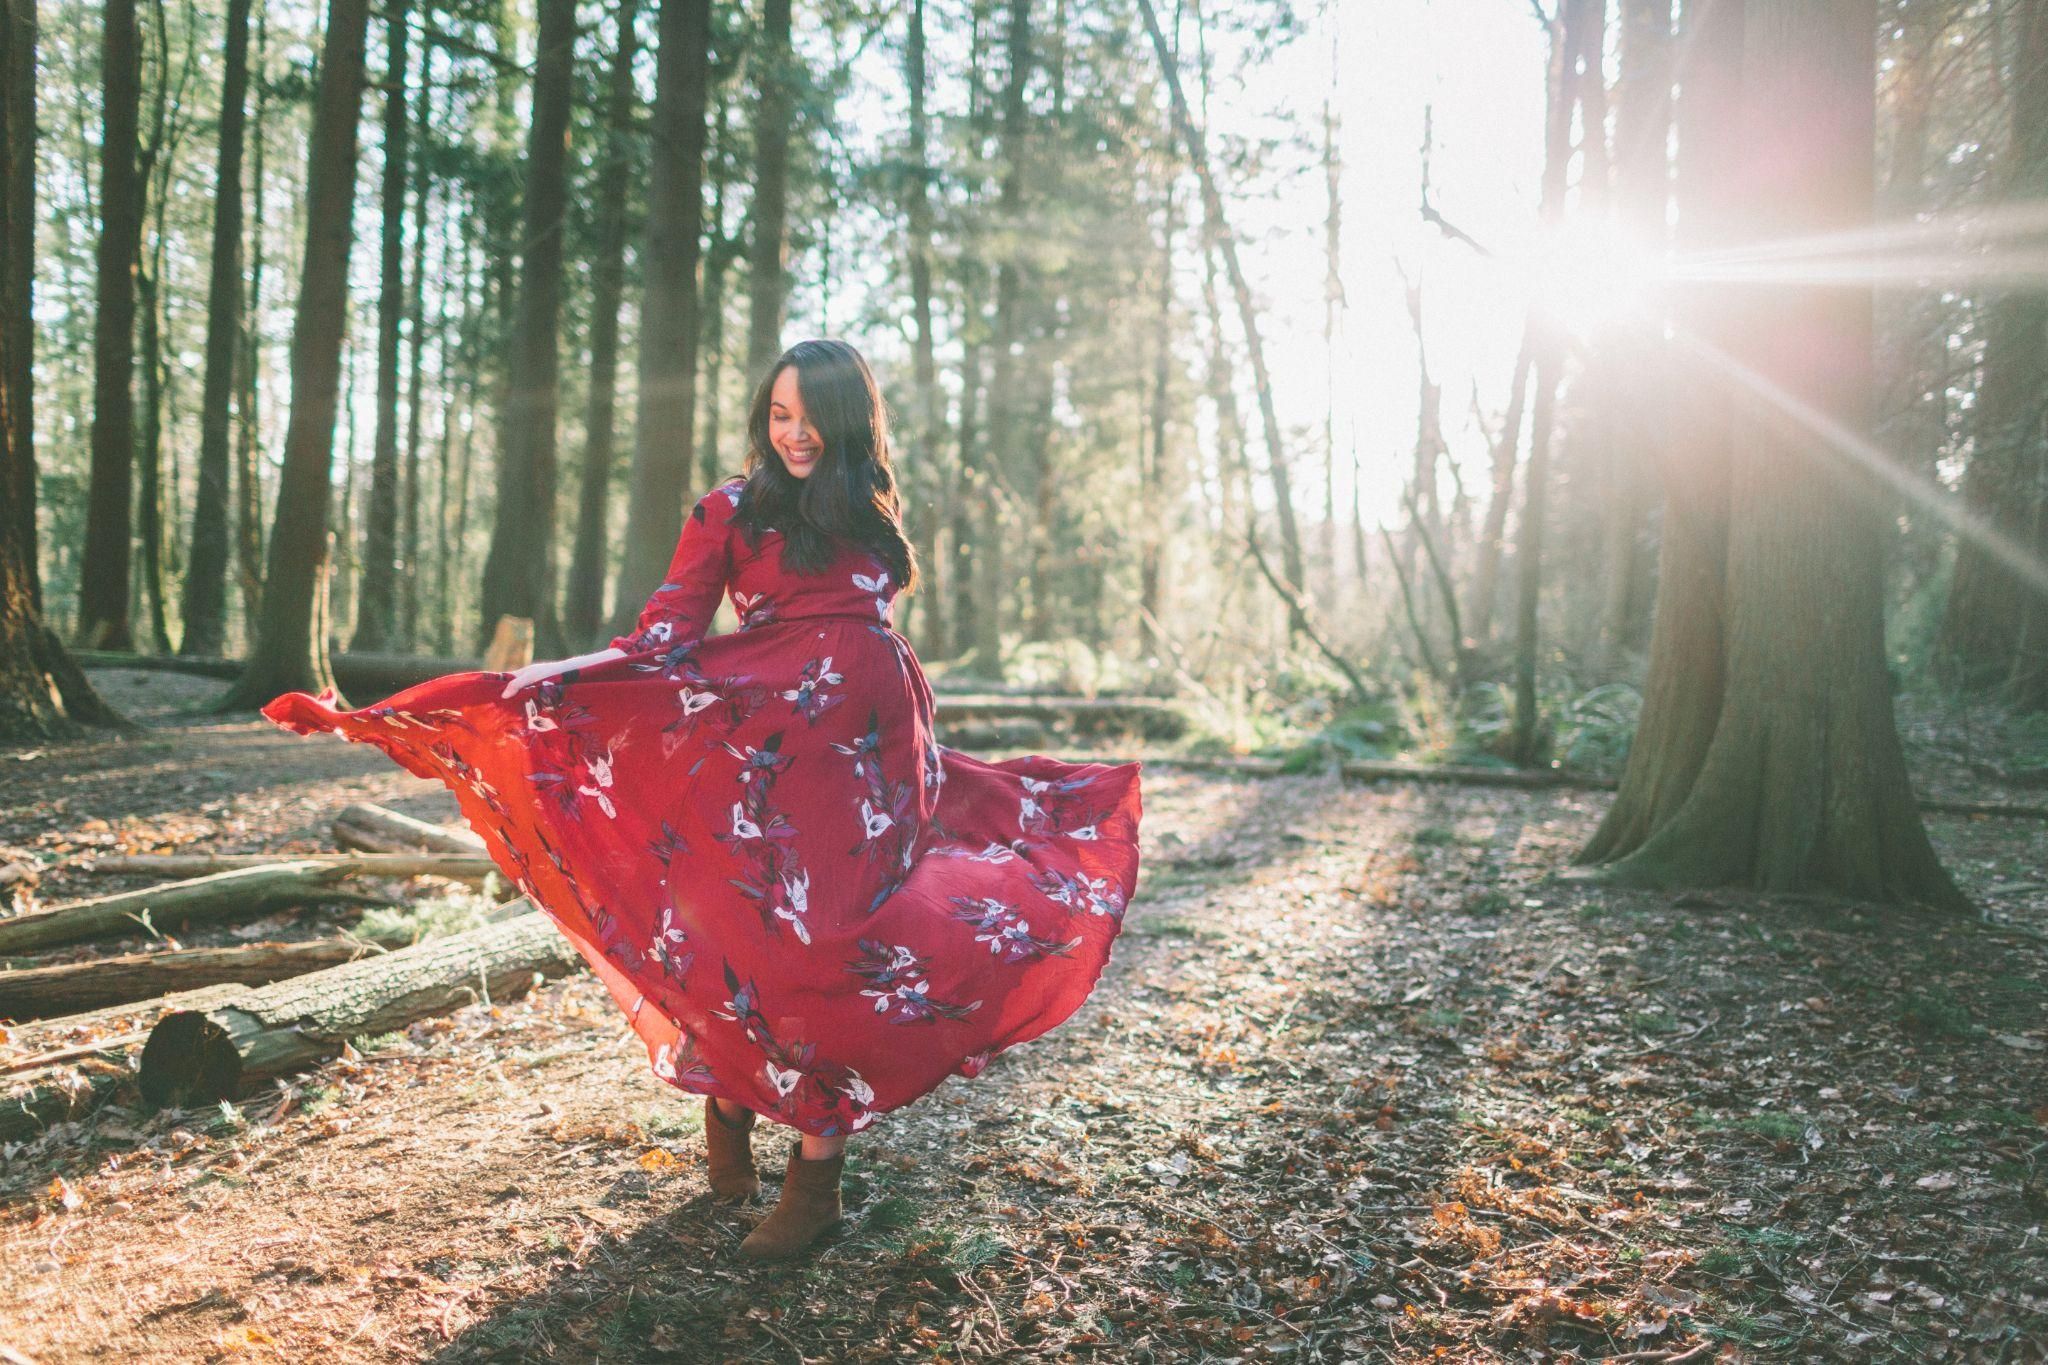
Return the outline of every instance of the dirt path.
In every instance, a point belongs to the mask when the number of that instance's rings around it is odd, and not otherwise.
[[[1600,808],[1587,796],[1221,779],[1148,768],[1140,893],[1101,988],[1068,1025],[886,1119],[851,1147],[848,1230],[805,1264],[745,1268],[732,1251],[754,1216],[707,1203],[691,1105],[655,1079],[601,988],[587,975],[393,1036],[230,1112],[144,1114],[115,1106],[0,1157],[0,1342],[36,1361],[1109,1359],[1492,1360],[1501,1358],[2036,1360],[2048,1335],[2048,977],[2040,938],[1809,903],[1615,894],[1552,880]],[[198,839],[221,850],[318,846],[324,813],[355,798],[452,819],[452,798],[364,749],[285,736],[265,724],[177,722],[146,742],[0,755],[12,807],[0,813],[0,845],[31,849]],[[2048,834],[2036,825],[1942,818],[1932,827],[1953,869],[2005,919],[2048,929]],[[766,1129],[764,1170],[778,1170],[786,1136]]]

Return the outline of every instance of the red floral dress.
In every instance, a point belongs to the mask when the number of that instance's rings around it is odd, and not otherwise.
[[[285,693],[262,709],[273,722],[307,735],[323,729],[378,746],[410,771],[446,783],[499,867],[560,928],[605,984],[647,1046],[655,1075],[679,1088],[738,1102],[811,1134],[848,1133],[1067,1019],[1091,992],[1105,965],[1139,875],[1140,764],[1073,764],[1038,755],[989,764],[935,741],[932,691],[907,641],[889,626],[896,587],[881,559],[846,546],[818,576],[784,569],[779,531],[750,540],[732,521],[743,481],[736,478],[706,494],[690,512],[668,573],[630,633],[611,642],[629,655],[500,698],[508,674],[475,671],[438,677],[359,710],[335,710],[332,694]],[[718,637],[704,634],[728,585],[740,626]]]

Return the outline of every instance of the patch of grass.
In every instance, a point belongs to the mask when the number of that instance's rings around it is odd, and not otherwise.
[[[1513,903],[1512,897],[1506,893],[1497,889],[1483,892],[1469,899],[1463,907],[1465,913],[1477,916],[1499,916],[1510,908]]]
[[[975,1228],[953,1241],[946,1254],[945,1260],[957,1272],[966,1272],[988,1264],[1007,1254],[1011,1247],[1005,1239],[985,1228]]]
[[[1639,1032],[1649,1034],[1667,1034],[1677,1032],[1679,1023],[1666,1012],[1645,1010],[1632,1012],[1629,1017],[1631,1027]]]
[[[1896,1016],[1906,1031],[1932,1037],[1972,1037],[1984,1031],[1974,1021],[1967,1006],[1947,987],[1937,985],[1924,992],[1909,992],[1896,1008]]]
[[[1597,1131],[1603,1130],[1611,1126],[1611,1121],[1606,1115],[1585,1109],[1573,1107],[1565,1107],[1559,1111],[1561,1117],[1582,1127]]]
[[[1742,1133],[1763,1137],[1774,1142],[1797,1142],[1803,1138],[1807,1121],[1794,1116],[1764,1112],[1731,1119],[1719,1116],[1697,1116],[1694,1121],[1696,1128]]]
[[[864,1229],[875,1232],[890,1232],[912,1227],[917,1223],[919,1208],[913,1200],[900,1196],[888,1196],[878,1200],[863,1216],[862,1222]]]
[[[1746,1261],[1739,1251],[1729,1246],[1715,1246],[1703,1253],[1697,1264],[1701,1272],[1712,1275],[1728,1277],[1739,1276],[1746,1270]]]
[[[1450,1030],[1454,1030],[1464,1023],[1465,1017],[1462,1011],[1445,1008],[1436,1008],[1423,1012],[1419,1020],[1429,1027]]]
[[[1413,835],[1413,841],[1416,845],[1424,847],[1445,847],[1457,845],[1461,840],[1454,829],[1436,824],[1418,828]]]
[[[1804,1239],[1798,1234],[1779,1226],[1766,1226],[1757,1228],[1731,1228],[1731,1235],[1738,1240],[1764,1251],[1791,1252],[1803,1244]]]
[[[495,904],[485,896],[470,893],[430,898],[407,905],[372,907],[365,912],[349,936],[391,947],[407,946],[428,939],[443,937],[483,926]]]
[[[1183,917],[1152,915],[1138,918],[1132,926],[1133,931],[1145,937],[1175,938],[1191,940],[1218,941],[1226,936],[1220,928]]]

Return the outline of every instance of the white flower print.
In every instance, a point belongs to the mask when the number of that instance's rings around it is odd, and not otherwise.
[[[787,903],[775,905],[774,914],[789,922],[798,940],[807,945],[811,942],[810,931],[805,919],[808,913],[808,892],[811,878],[807,868],[794,873],[784,872],[780,878]]]
[[[717,702],[719,698],[715,691],[707,690],[697,690],[686,686],[679,690],[678,695],[682,710],[685,716],[695,715]]]
[[[577,791],[582,795],[595,797],[599,806],[608,817],[616,818],[617,811],[607,791],[613,786],[613,775],[610,750],[608,746],[604,757],[588,756],[584,760],[585,766],[595,785],[577,785]]]
[[[553,718],[540,713],[534,699],[529,696],[524,703],[527,731],[531,733],[539,733],[556,730],[560,727]]]
[[[734,839],[757,839],[762,837],[762,831],[759,825],[749,818],[745,813],[742,803],[735,801],[731,809],[732,828],[731,834]]]
[[[799,1069],[779,1067],[772,1061],[764,1062],[765,1075],[780,1097],[786,1097],[794,1090],[803,1075]]]
[[[864,838],[870,840],[880,836],[894,824],[892,818],[885,812],[875,810],[868,798],[862,798],[861,809],[864,827]]]
[[[1078,840],[1097,840],[1099,836],[1096,824],[1092,822],[1087,825],[1079,827],[1068,832],[1068,837]]]
[[[889,584],[889,573],[885,570],[873,576],[857,573],[851,574],[851,581],[860,590],[875,594],[875,604],[879,619],[887,620],[889,612],[889,603],[886,594]]]

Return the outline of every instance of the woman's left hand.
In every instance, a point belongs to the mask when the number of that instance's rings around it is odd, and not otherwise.
[[[536,661],[512,673],[501,695],[502,699],[509,699],[517,692],[538,683],[557,676],[565,671],[563,661]]]

